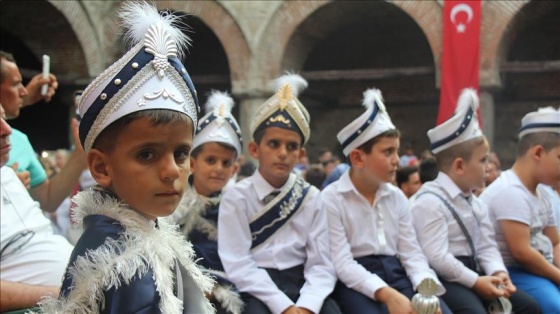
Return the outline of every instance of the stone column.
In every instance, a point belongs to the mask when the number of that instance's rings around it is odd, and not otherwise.
[[[243,149],[244,153],[247,157],[251,158],[248,154],[247,145],[252,139],[252,135],[250,129],[251,121],[258,107],[266,101],[269,97],[260,96],[260,95],[258,96],[245,96],[241,100],[239,104],[240,108],[240,116],[238,121],[242,132],[243,142]]]
[[[486,91],[480,91],[480,113],[482,117],[483,131],[488,140],[490,147],[490,151],[495,151],[494,142],[495,116],[495,112],[493,96],[490,92]]]

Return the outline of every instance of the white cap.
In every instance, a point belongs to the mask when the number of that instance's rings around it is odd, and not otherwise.
[[[521,122],[521,126],[518,132],[520,138],[527,134],[541,132],[545,132],[560,133],[560,108],[556,109],[552,107],[548,107],[544,108],[541,108],[537,111],[528,113],[523,117]]]
[[[468,87],[462,91],[458,101],[455,113],[451,118],[427,132],[431,144],[430,149],[434,154],[436,154],[446,149],[466,141],[483,136],[477,116],[477,111],[479,107],[479,99],[475,90]]]
[[[252,135],[259,129],[270,127],[277,127],[295,131],[301,135],[304,144],[310,139],[310,117],[308,112],[304,106],[297,97],[299,93],[308,86],[307,81],[299,75],[289,73],[276,79],[276,93],[259,107],[251,122],[250,130]]]
[[[81,117],[80,129],[80,140],[85,150],[91,149],[98,135],[109,125],[120,118],[134,112],[152,109],[165,109],[177,111],[183,113],[191,118],[193,122],[193,132],[197,122],[198,102],[193,84],[185,68],[179,59],[190,40],[180,29],[175,28],[173,24],[177,23],[178,17],[168,14],[164,16],[160,15],[156,8],[146,3],[126,2],[120,15],[127,30],[126,36],[134,46],[123,56],[98,76],[85,90],[78,105],[79,112]]]
[[[344,155],[348,156],[350,152],[380,134],[393,129],[396,129],[389,116],[384,105],[381,91],[377,89],[368,89],[362,94],[364,95],[363,106],[367,109],[364,113],[345,127],[337,134],[337,138],[342,147]]]
[[[242,139],[240,127],[231,113],[232,108],[234,105],[234,101],[227,93],[213,90],[205,105],[206,115],[200,119],[197,129],[197,133],[193,140],[192,151],[204,143],[213,142],[217,142],[226,144],[232,146],[236,151],[239,157],[242,151]]]

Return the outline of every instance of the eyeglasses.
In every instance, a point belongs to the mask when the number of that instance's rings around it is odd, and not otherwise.
[[[11,238],[8,241],[2,248],[0,252],[0,260],[3,260],[8,257],[14,254],[23,248],[34,236],[35,232],[31,230],[25,230],[15,235]],[[5,253],[7,249],[14,246],[17,242],[21,242],[9,252]]]

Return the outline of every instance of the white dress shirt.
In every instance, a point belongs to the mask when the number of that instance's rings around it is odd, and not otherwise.
[[[328,213],[329,235],[331,255],[338,278],[349,287],[373,299],[376,290],[388,286],[379,276],[370,272],[357,262],[354,258],[372,255],[381,255],[398,256],[415,290],[420,282],[426,278],[433,278],[438,284],[440,295],[445,291],[439,282],[435,274],[429,267],[427,261],[416,239],[416,235],[412,226],[410,213],[407,207],[407,198],[399,189],[390,184],[381,184],[377,192],[373,206],[356,189],[349,176],[350,170],[342,175],[340,179],[327,187],[321,194]]]
[[[439,172],[438,176],[434,181],[426,182],[413,197],[414,200],[411,207],[414,227],[418,236],[418,240],[432,268],[444,279],[451,282],[457,282],[467,287],[471,288],[479,277],[477,273],[467,267],[456,258],[456,256],[474,256],[470,246],[459,224],[445,204],[436,196],[429,193],[421,195],[427,191],[432,191],[447,201],[453,208],[462,221],[472,240],[476,253],[476,260],[486,275],[491,275],[498,271],[507,272],[494,237],[494,230],[484,203],[472,194],[467,199],[458,186],[444,172]]]
[[[551,241],[543,232],[544,228],[551,226],[556,226],[555,218],[549,202],[547,202],[544,193],[533,195],[523,184],[515,173],[511,170],[506,170],[480,195],[481,200],[488,206],[490,217],[493,223],[496,234],[496,240],[504,261],[507,266],[519,266],[511,254],[503,235],[499,221],[502,220],[508,220],[520,222],[527,225],[530,229],[530,243],[533,248],[541,252],[546,259],[551,263],[553,262],[553,249]]]
[[[312,186],[308,193],[307,201],[273,236],[251,251],[252,240],[249,225],[251,218],[258,214],[265,205],[263,200],[267,195],[276,190],[256,171],[253,175],[237,183],[223,194],[220,206],[218,222],[218,251],[228,277],[241,292],[247,292],[266,304],[273,313],[280,313],[294,304],[274,283],[264,268],[283,270],[304,264],[305,283],[300,292],[300,296],[295,305],[306,308],[316,313],[320,311],[324,300],[332,291],[336,282],[336,277],[329,255],[326,214],[323,210],[318,190]]]

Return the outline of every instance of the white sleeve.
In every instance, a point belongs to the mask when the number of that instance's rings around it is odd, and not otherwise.
[[[531,208],[531,204],[526,203],[528,202],[523,196],[524,192],[519,190],[517,187],[510,187],[510,188],[502,190],[486,203],[489,211],[491,211],[497,221],[504,220],[508,220],[520,222],[530,226],[531,223],[531,211],[526,209]]]
[[[394,210],[398,213],[398,230],[397,251],[400,256],[400,260],[408,275],[415,291],[423,279],[430,278],[434,280],[438,286],[438,295],[442,295],[445,291],[444,287],[439,281],[436,274],[429,266],[428,261],[418,242],[418,240],[412,222],[410,210],[408,207],[408,201],[403,195],[399,195],[396,202]]]
[[[457,282],[467,287],[471,288],[478,278],[478,274],[468,268],[462,263],[449,251],[448,244],[448,224],[443,210],[449,210],[446,208],[442,208],[443,204],[436,196],[426,194],[415,200],[411,208],[413,218],[412,220],[418,241],[431,267],[444,279],[451,282]]]
[[[250,251],[252,243],[248,217],[245,210],[248,205],[244,196],[238,195],[234,189],[230,189],[223,194],[220,206],[218,220],[218,252],[223,265],[229,279],[236,286],[239,291],[248,293],[266,304],[273,313],[280,313],[294,304],[276,285],[265,270],[258,267],[256,263],[253,259]]]

